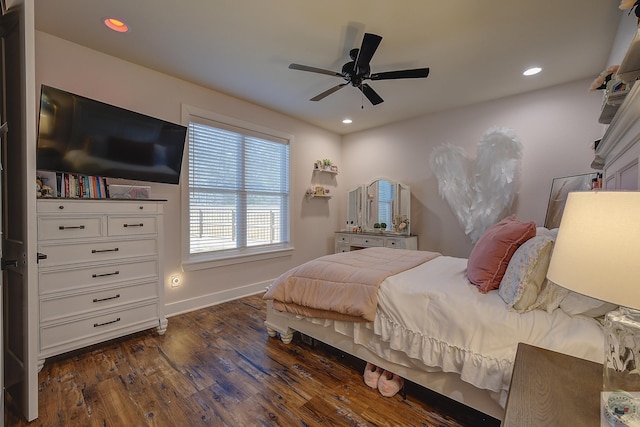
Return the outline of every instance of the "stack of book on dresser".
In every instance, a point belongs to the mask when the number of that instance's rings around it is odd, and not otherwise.
[[[109,198],[108,187],[104,177],[82,175],[69,173],[42,171],[37,171],[38,183],[46,190],[41,192],[42,197],[90,198],[94,199]]]

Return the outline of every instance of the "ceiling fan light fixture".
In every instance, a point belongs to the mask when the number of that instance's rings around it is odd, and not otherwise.
[[[346,118],[342,120],[342,123],[345,124],[351,124],[353,122],[352,119],[348,118]]]
[[[114,18],[106,18],[102,21],[108,28],[114,31],[122,33],[125,33],[129,31],[129,27],[122,21],[118,19]]]
[[[538,67],[531,67],[523,72],[523,75],[528,76],[536,75],[542,71],[542,68]]]

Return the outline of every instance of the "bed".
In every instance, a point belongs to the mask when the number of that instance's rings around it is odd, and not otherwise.
[[[602,363],[604,338],[598,317],[612,308],[608,305],[567,291],[549,282],[545,278],[554,238],[553,232],[511,219],[508,224],[526,225],[528,236],[515,243],[510,240],[508,257],[500,256],[502,272],[497,289],[476,284],[472,272],[477,268],[476,261],[487,263],[486,253],[474,254],[484,240],[495,244],[495,237],[478,241],[468,260],[429,252],[424,261],[410,262],[398,272],[393,268],[370,290],[366,291],[365,298],[374,293],[374,315],[361,315],[369,309],[348,303],[334,315],[328,313],[336,306],[337,292],[345,280],[358,282],[362,271],[371,271],[373,267],[347,258],[355,256],[353,252],[328,255],[290,270],[274,281],[265,294],[267,305],[266,327],[270,337],[280,336],[284,343],[290,342],[295,331],[325,343],[494,417],[502,420],[518,341]],[[377,259],[410,257],[416,251],[382,248],[368,248],[358,252],[364,257]],[[327,281],[331,302],[307,312],[305,306],[313,299],[321,300]],[[337,274],[330,267],[333,262],[354,267],[344,275]],[[357,283],[355,294],[362,298],[362,283]]]

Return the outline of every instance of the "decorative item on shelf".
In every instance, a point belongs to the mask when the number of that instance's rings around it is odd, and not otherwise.
[[[629,16],[634,9],[635,11],[634,13],[637,18],[640,18],[640,11],[637,6],[639,5],[640,1],[636,0],[621,0],[619,7],[620,10],[629,10],[628,16]]]
[[[306,195],[309,197],[311,197],[315,195],[315,188],[313,187],[309,187],[306,192]]]
[[[399,233],[403,234],[407,232],[409,224],[409,219],[404,215],[398,215],[394,220],[394,227],[396,232]]]
[[[330,189],[328,188],[324,188],[323,193],[326,196],[330,196]]]
[[[333,172],[338,173],[338,167],[336,165],[332,165],[331,167],[330,165],[330,171]]]
[[[619,65],[611,65],[601,72],[599,76],[593,81],[589,89],[590,92],[593,92],[597,90],[604,90],[607,88],[607,84],[613,79],[614,75],[619,69]]]
[[[640,192],[613,192],[593,191],[570,193],[565,207],[547,275],[549,280],[563,287],[589,297],[611,303],[612,310],[606,314],[604,324],[604,354],[603,387],[600,399],[604,417],[612,426],[633,425],[639,421],[637,410],[640,406],[640,293],[637,288],[640,271],[637,255],[640,248]],[[597,253],[597,262],[584,262],[592,258]]]
[[[148,199],[150,196],[150,186],[128,185],[117,185],[111,184],[108,186],[109,190],[109,198],[118,199]]]
[[[38,175],[36,178],[36,197],[51,197],[55,196],[54,190],[49,184],[49,179],[46,177]],[[55,172],[54,174],[54,181],[55,179]]]
[[[324,196],[325,192],[324,187],[320,186],[316,186],[315,189],[315,195],[318,196]]]
[[[600,74],[591,84],[589,88],[589,92],[594,92],[597,90],[603,90],[607,88],[607,85],[611,80],[620,67],[619,65],[610,65],[602,72]]]
[[[374,223],[373,227],[374,227],[375,230],[381,232],[379,233],[383,233],[386,231],[387,225],[387,224],[383,222],[381,223]]]
[[[322,161],[322,165],[324,170],[331,170],[332,162],[330,159],[323,159]]]
[[[591,190],[598,190],[602,188],[602,182],[603,176],[602,178],[602,173],[596,173],[596,175],[591,181]]]

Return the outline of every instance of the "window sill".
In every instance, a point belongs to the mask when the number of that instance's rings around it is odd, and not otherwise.
[[[182,267],[184,271],[193,271],[220,267],[269,259],[290,256],[295,248],[291,246],[272,248],[268,250],[248,250],[228,252],[222,255],[203,254],[199,255],[191,255],[189,259],[182,262]]]

